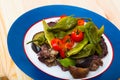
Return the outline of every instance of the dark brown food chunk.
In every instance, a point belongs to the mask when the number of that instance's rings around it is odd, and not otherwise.
[[[89,71],[89,68],[83,68],[72,66],[70,66],[70,69],[69,67],[71,75],[75,78],[82,78],[86,77]]]
[[[50,27],[54,26],[56,23],[57,22],[50,22],[48,23],[49,27]]]
[[[59,52],[52,50],[54,49],[50,49],[49,45],[45,44],[41,46],[41,50],[38,54],[38,59],[42,62],[46,64],[46,65],[50,67],[50,66],[54,66],[57,65],[56,58],[56,57],[58,53]]]
[[[41,48],[36,45],[33,43],[31,45],[32,49],[35,53],[39,53],[41,49]]]
[[[89,57],[82,59],[77,59],[76,61],[76,65],[74,66],[78,67],[87,68],[89,67],[91,62],[93,58],[91,55],[90,57]]]
[[[101,37],[100,45],[103,51],[102,52],[101,58],[105,57],[108,53],[107,45],[106,44],[103,37]]]
[[[103,66],[103,61],[99,58],[93,60],[92,61],[89,68],[91,72],[92,71],[96,71],[99,67],[99,66]]]

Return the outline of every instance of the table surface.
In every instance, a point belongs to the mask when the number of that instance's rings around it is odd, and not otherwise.
[[[7,35],[10,28],[12,24],[19,16],[28,11],[34,8],[46,5],[59,4],[71,5],[80,7],[88,9],[97,13],[101,15],[109,20],[119,29],[120,29],[120,7],[119,9],[120,0],[104,0],[104,3],[103,0],[93,0],[95,1],[87,0],[55,0],[23,0],[0,0],[0,77],[5,76],[7,76],[9,80],[32,80],[32,78],[31,78],[21,71],[15,64],[11,58],[10,55],[8,51],[7,44]]]

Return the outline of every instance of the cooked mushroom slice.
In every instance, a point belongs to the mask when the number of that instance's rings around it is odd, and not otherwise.
[[[74,78],[82,78],[86,77],[89,71],[89,68],[83,68],[72,66],[70,66],[70,72]]]

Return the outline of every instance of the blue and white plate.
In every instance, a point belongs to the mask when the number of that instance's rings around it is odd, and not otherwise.
[[[108,55],[104,58],[102,59],[104,63],[102,67],[100,67],[97,71],[93,72],[90,72],[86,78],[83,79],[100,80],[115,80],[119,78],[120,77],[120,73],[119,66],[120,68],[120,63],[119,58],[120,60],[120,53],[119,55],[120,49],[120,39],[119,41],[120,36],[120,32],[111,22],[99,15],[95,13],[85,9],[73,6],[63,5],[48,5],[50,6],[45,6],[34,9],[30,11],[29,11],[21,16],[14,22],[9,31],[7,40],[8,44],[8,48],[11,56],[14,61],[19,68],[25,73],[32,78],[36,80],[52,80],[69,79],[73,79],[69,72],[63,72],[59,67],[59,66],[52,67],[48,67],[46,66],[38,60],[37,55],[32,51],[30,46],[29,44],[27,45],[26,43],[31,40],[34,34],[38,32],[43,30],[42,23],[41,25],[41,20],[45,19],[47,22],[56,20],[60,17],[56,17],[64,14],[69,15],[73,15],[76,17],[87,17],[92,18],[93,22],[99,27],[101,27],[101,25],[104,25],[105,27],[105,32],[103,36],[107,45],[108,49]]]

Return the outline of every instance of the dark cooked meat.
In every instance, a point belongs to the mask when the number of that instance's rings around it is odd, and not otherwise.
[[[89,67],[91,62],[93,58],[91,55],[90,57],[89,57],[82,59],[77,59],[76,61],[76,65],[74,66],[78,67],[87,68]]]
[[[85,58],[86,59],[80,59],[76,60],[76,65],[74,66],[84,68],[89,68],[91,70],[89,71],[94,71],[98,69],[100,65],[101,67],[103,64],[103,62],[99,56],[95,55],[93,55],[93,56]]]
[[[89,67],[90,71],[95,71],[100,67],[98,66],[103,66],[103,60],[102,62],[101,58],[96,58],[96,56],[94,56],[92,62],[91,62]],[[94,59],[94,57],[95,57],[95,58]]]
[[[47,23],[50,27],[54,26],[56,23],[57,22],[51,22]]]
[[[101,46],[103,51],[102,52],[101,58],[102,56],[102,58],[106,56],[108,53],[107,46],[105,42],[103,37],[101,37],[100,46]]]
[[[82,78],[86,77],[89,72],[89,68],[83,68],[72,66],[71,65],[69,69],[71,74],[74,78]]]
[[[57,65],[56,58],[56,57],[58,53],[59,52],[52,50],[54,49],[50,49],[49,45],[45,44],[41,46],[41,50],[38,54],[38,59],[42,62],[46,64],[46,65],[50,67],[50,66],[54,66]]]

